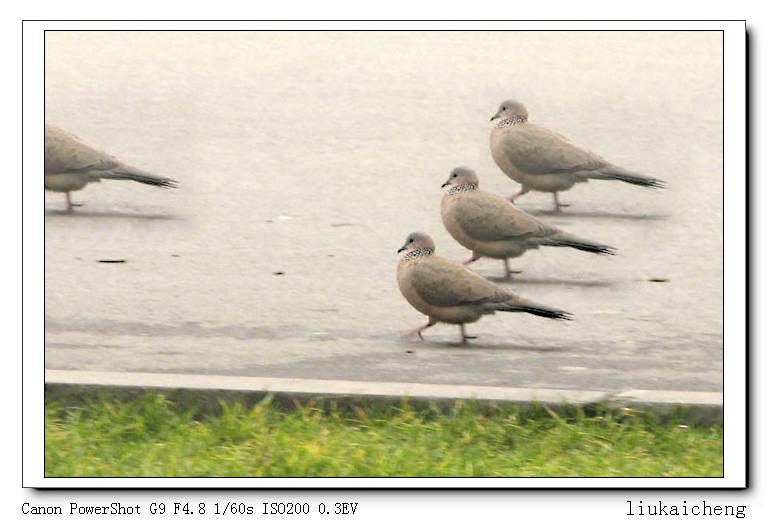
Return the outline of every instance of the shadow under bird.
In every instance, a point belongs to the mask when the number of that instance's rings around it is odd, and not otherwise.
[[[398,287],[405,298],[414,308],[428,317],[427,323],[407,333],[407,337],[417,336],[423,340],[422,332],[438,322],[460,325],[462,343],[475,337],[466,334],[464,325],[479,320],[482,316],[493,314],[497,311],[512,312],[522,312],[553,319],[570,319],[570,314],[562,310],[535,303],[491,282],[463,266],[436,254],[434,241],[424,232],[413,232],[407,237],[404,245],[398,250],[398,254],[403,253],[398,263],[397,274]]]
[[[153,186],[175,188],[177,184],[175,180],[155,175],[123,163],[112,156],[87,145],[74,135],[62,129],[46,124],[44,157],[45,189],[53,191],[66,193],[67,210],[71,211],[76,204],[71,201],[70,192],[83,189],[87,184],[105,179],[118,180],[129,180]]]
[[[532,190],[553,193],[556,212],[564,205],[559,202],[558,192],[570,189],[574,184],[591,180],[617,180],[639,186],[661,188],[665,186],[664,181],[637,173],[612,164],[596,154],[575,145],[558,133],[529,122],[527,109],[522,103],[511,100],[503,101],[491,120],[494,124],[490,136],[492,157],[501,170],[511,179],[521,184],[521,190],[510,198],[510,202]]]
[[[446,188],[441,201],[441,214],[444,226],[457,242],[473,252],[472,257],[463,263],[467,265],[483,257],[503,259],[507,276],[511,274],[508,259],[522,256],[528,249],[537,249],[541,246],[567,247],[598,254],[614,254],[615,250],[609,246],[578,237],[552,226],[521,210],[502,197],[480,190],[478,177],[474,171],[466,167],[456,167],[441,188]]]

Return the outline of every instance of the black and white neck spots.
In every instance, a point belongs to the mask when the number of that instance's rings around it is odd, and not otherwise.
[[[472,183],[465,183],[449,188],[446,194],[450,196],[451,195],[477,189],[479,185]]]
[[[526,122],[526,118],[522,116],[510,116],[500,120],[496,123],[495,128],[504,128]]]
[[[409,252],[404,255],[403,260],[408,261],[415,259],[422,256],[431,254],[435,251],[430,248],[426,248],[422,247]]]

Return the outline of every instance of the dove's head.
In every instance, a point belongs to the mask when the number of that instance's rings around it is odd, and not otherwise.
[[[472,185],[476,188],[479,184],[479,180],[475,172],[470,168],[463,166],[459,166],[452,170],[446,182],[441,187],[449,186],[452,188],[459,185],[468,184],[468,187]]]
[[[528,113],[526,107],[520,102],[513,100],[507,100],[501,103],[496,114],[490,119],[492,121],[498,118],[504,118],[513,117],[520,121],[527,121],[528,117]]]
[[[415,252],[421,251],[421,254],[429,254],[433,252],[435,248],[432,238],[427,234],[420,231],[410,233],[407,237],[404,244],[398,251],[399,254],[404,251],[408,254]]]

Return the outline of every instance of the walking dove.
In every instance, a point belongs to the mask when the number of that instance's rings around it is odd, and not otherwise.
[[[521,190],[510,198],[510,202],[532,190],[553,193],[556,212],[560,210],[561,204],[558,198],[558,192],[570,189],[574,184],[592,179],[605,180],[618,180],[641,186],[661,188],[666,184],[661,180],[644,176],[612,164],[595,154],[574,145],[561,135],[528,121],[528,113],[524,105],[515,101],[510,100],[502,102],[498,111],[491,119],[494,124],[490,136],[490,143],[493,160],[508,177],[522,185]]]
[[[603,254],[614,254],[614,248],[574,236],[546,223],[519,209],[502,197],[480,190],[478,177],[474,171],[465,167],[457,167],[451,173],[448,179],[441,187],[448,188],[443,195],[441,203],[441,214],[444,225],[453,238],[463,246],[473,252],[472,257],[463,263],[467,265],[483,257],[503,259],[507,276],[511,273],[508,262],[509,258],[519,257],[529,249],[536,249],[541,246],[569,247],[588,252]]]
[[[103,179],[129,180],[160,187],[177,187],[174,180],[153,175],[142,170],[124,164],[110,155],[88,146],[75,136],[61,129],[46,124],[45,129],[44,167],[45,189],[66,193],[67,209],[71,211],[74,205],[70,197],[70,192],[84,188],[88,183],[97,182]]]
[[[420,312],[428,316],[428,323],[408,332],[409,337],[417,335],[423,340],[422,331],[439,322],[460,325],[462,343],[475,337],[466,335],[464,325],[479,320],[483,315],[492,314],[496,311],[523,312],[554,319],[570,319],[569,313],[535,303],[500,287],[461,265],[435,254],[435,245],[430,236],[422,232],[414,232],[409,235],[397,254],[404,253],[398,262],[397,275],[399,289],[408,302]]]

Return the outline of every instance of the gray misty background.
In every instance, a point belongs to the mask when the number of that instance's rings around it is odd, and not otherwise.
[[[722,36],[714,32],[46,32],[46,118],[132,165],[179,180],[179,190],[162,190],[128,182],[94,183],[72,197],[86,206],[65,215],[63,194],[45,193],[46,367],[64,369],[115,370],[621,390],[627,389],[722,390]],[[526,296],[574,312],[574,322],[561,323],[521,314],[497,314],[468,327],[479,339],[464,349],[453,345],[459,330],[442,324],[426,332],[426,342],[401,340],[400,333],[425,321],[400,295],[395,282],[396,252],[408,232],[422,228],[434,237],[439,253],[456,260],[469,256],[443,229],[439,214],[440,186],[456,164],[476,168],[484,189],[509,196],[519,188],[494,165],[489,152],[489,119],[507,97],[525,102],[533,122],[548,126],[615,163],[668,181],[667,190],[653,191],[616,182],[591,182],[560,195],[571,206],[563,215],[543,218],[575,233],[618,247],[617,257],[603,257],[560,248],[542,248],[510,263],[525,272],[504,285]],[[518,203],[534,214],[551,208],[551,195],[530,193]],[[482,259],[472,268],[488,278],[502,277],[502,262]],[[124,264],[99,264],[99,259],[126,259]]]

